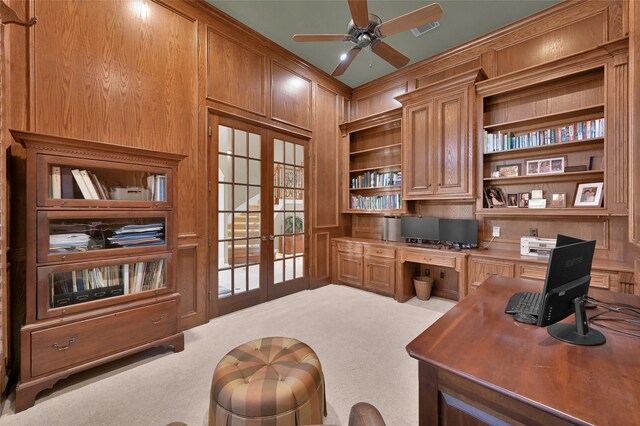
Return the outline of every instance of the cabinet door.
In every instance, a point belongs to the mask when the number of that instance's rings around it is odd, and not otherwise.
[[[365,256],[364,261],[364,287],[375,291],[389,295],[393,295],[395,290],[395,272],[396,264],[394,259],[389,259]]]
[[[362,264],[363,260],[363,255],[356,255],[349,253],[338,252],[337,257],[337,276],[338,282],[360,286],[363,284],[363,268]]]
[[[433,176],[434,151],[432,147],[432,141],[435,133],[434,126],[434,105],[432,99],[417,105],[406,108],[404,116],[407,122],[403,124],[404,130],[402,167],[403,171],[403,199],[421,199],[434,193]]]
[[[471,162],[469,160],[469,120],[466,90],[461,90],[446,96],[437,98],[435,102],[436,113],[435,130],[435,142],[436,160],[433,167],[436,177],[436,184],[435,193],[439,195],[453,195],[469,194],[469,179]]]
[[[469,281],[468,293],[470,294],[476,290],[486,279],[494,275],[509,277],[514,277],[515,265],[514,263],[503,262],[487,259],[469,259]]]

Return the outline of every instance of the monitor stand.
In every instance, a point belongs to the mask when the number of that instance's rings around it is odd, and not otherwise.
[[[576,323],[558,323],[551,325],[547,328],[548,333],[553,337],[559,340],[576,345],[589,346],[603,345],[606,341],[606,338],[600,331],[588,328],[588,319],[585,310],[585,302],[584,297],[578,297],[573,300],[575,311]]]

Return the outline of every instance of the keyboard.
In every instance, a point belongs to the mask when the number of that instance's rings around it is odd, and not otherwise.
[[[510,314],[521,313],[525,313],[535,315],[539,315],[543,298],[542,293],[530,292],[515,293],[510,299],[506,307],[505,312]]]

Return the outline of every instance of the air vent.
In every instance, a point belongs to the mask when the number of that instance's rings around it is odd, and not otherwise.
[[[428,24],[427,24],[414,28],[411,29],[411,32],[417,37],[431,30],[440,26],[439,21],[435,21]]]

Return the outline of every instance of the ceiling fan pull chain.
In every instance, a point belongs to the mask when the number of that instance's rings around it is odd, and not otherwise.
[[[372,68],[372,51],[371,46],[370,44],[367,48],[369,59],[369,68]]]

